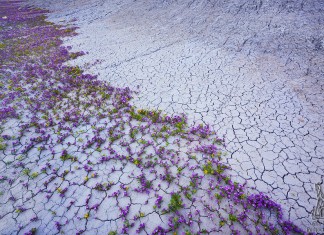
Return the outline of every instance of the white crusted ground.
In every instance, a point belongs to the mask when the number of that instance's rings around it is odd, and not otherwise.
[[[28,3],[51,9],[50,21],[66,23],[75,18],[74,24],[80,27],[78,36],[67,40],[66,45],[72,45],[75,51],[83,50],[90,53],[76,62],[86,68],[88,72],[100,74],[99,78],[110,81],[114,86],[127,86],[140,91],[134,102],[137,106],[161,109],[167,112],[186,113],[189,117],[189,121],[211,123],[220,136],[225,133],[229,152],[228,161],[238,178],[246,179],[260,191],[269,192],[273,199],[282,204],[288,213],[291,220],[305,228],[311,221],[311,211],[317,202],[314,184],[322,181],[324,173],[324,130],[324,79],[324,2],[320,0],[269,1],[229,0],[174,1],[86,0],[32,0]]]

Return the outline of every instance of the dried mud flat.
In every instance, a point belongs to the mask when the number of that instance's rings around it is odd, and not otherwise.
[[[314,184],[323,182],[324,168],[323,158],[324,152],[324,91],[324,23],[324,3],[320,1],[140,1],[41,1],[33,0],[26,3],[50,10],[49,20],[59,24],[75,25],[79,27],[77,36],[67,38],[63,41],[75,51],[87,51],[87,54],[66,63],[80,66],[87,72],[98,75],[99,80],[108,81],[113,87],[127,87],[138,92],[134,97],[133,104],[142,108],[160,109],[167,113],[185,113],[190,124],[208,124],[220,136],[225,135],[226,149],[228,153],[223,159],[231,168],[231,175],[238,182],[245,182],[259,192],[264,192],[284,208],[284,216],[305,230],[312,225],[311,213],[317,201]],[[153,213],[148,209],[142,209],[146,224],[152,220],[159,221],[158,216],[144,216]],[[101,231],[100,225],[92,224],[87,232]],[[127,175],[128,166],[124,166],[123,173],[117,177],[111,172],[113,179]],[[166,195],[171,194],[171,188],[165,187]],[[121,207],[127,208],[128,202],[121,202]],[[187,147],[185,143],[179,150]],[[112,221],[108,217],[102,220]],[[81,197],[88,197],[86,192]],[[98,171],[105,171],[99,167]]]

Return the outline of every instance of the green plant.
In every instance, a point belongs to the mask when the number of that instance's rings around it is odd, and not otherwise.
[[[81,75],[83,71],[81,69],[79,66],[75,66],[74,68],[73,66],[69,72],[70,75],[75,78],[76,77]]]
[[[231,214],[229,214],[229,220],[233,222],[236,222],[237,221],[237,217],[235,215]]]
[[[132,130],[130,132],[130,136],[133,140],[134,139],[136,135],[139,131],[136,129]]]
[[[192,195],[190,193],[186,193],[185,196],[187,199],[192,200]]]
[[[185,121],[181,121],[183,122],[179,122],[175,124],[175,126],[178,130],[179,132],[183,132],[184,130],[185,125],[186,125]]]
[[[28,168],[26,168],[22,170],[22,174],[25,175],[29,175],[29,174],[31,170]]]
[[[59,158],[63,161],[69,160],[76,161],[77,160],[76,157],[74,157],[68,154],[64,154]]]
[[[192,235],[192,233],[188,230],[186,230],[185,235]]]
[[[225,183],[228,184],[230,182],[230,178],[228,176],[224,178]]]
[[[225,169],[226,169],[228,168],[224,165],[219,165],[221,164],[217,165],[216,171],[218,174],[222,174],[223,173]]]
[[[133,110],[131,111],[130,112],[131,117],[135,119],[135,120],[142,121],[143,118],[142,115],[141,115],[137,113]]]
[[[147,189],[151,188],[152,184],[152,181],[146,181],[145,186],[145,188],[149,188]]]
[[[29,176],[33,179],[35,178],[38,177],[39,173],[38,172],[34,172]]]
[[[15,212],[19,214],[20,213],[23,211],[20,209],[16,209]]]
[[[164,132],[166,131],[169,130],[169,127],[165,125],[161,128],[161,130],[159,131]]]
[[[226,221],[225,220],[221,220],[219,223],[220,227],[224,226],[226,223]]]
[[[170,211],[174,212],[177,211],[183,207],[182,200],[181,196],[179,194],[175,193],[173,194],[172,194],[170,202],[168,206]]]
[[[220,195],[221,194],[215,193],[215,197],[219,200],[220,200],[224,197]]]
[[[148,142],[146,141],[147,140],[142,139],[138,140],[138,143],[142,144],[146,144]]]
[[[243,200],[244,199],[247,197],[245,194],[242,194],[238,197]]]
[[[211,162],[208,162],[207,164],[203,166],[203,170],[204,174],[214,174],[214,170]]]
[[[5,150],[7,146],[4,142],[4,139],[0,137],[0,150]]]
[[[174,178],[171,174],[167,174],[166,176],[166,180],[169,184],[170,183],[174,180]]]

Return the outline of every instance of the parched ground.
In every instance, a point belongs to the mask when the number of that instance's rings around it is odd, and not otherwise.
[[[314,226],[311,213],[317,201],[314,184],[323,182],[324,126],[324,80],[324,3],[320,1],[132,1],[31,0],[27,1],[0,0],[0,234],[187,234],[304,234],[318,228],[320,224]],[[49,14],[35,6],[50,10]]]
[[[242,1],[238,0],[224,1],[98,1],[64,1],[31,1],[29,2],[50,9],[50,20],[63,23],[75,20],[74,24],[80,27],[78,36],[66,40],[66,45],[72,45],[74,50],[83,50],[90,53],[77,59],[77,64],[98,75],[100,79],[109,81],[115,86],[127,86],[140,92],[135,98],[134,103],[143,107],[158,109],[171,113],[187,113],[190,123],[210,123],[220,136],[224,134],[229,154],[226,159],[240,181],[246,180],[260,192],[268,192],[271,197],[284,206],[290,219],[305,227],[311,223],[311,212],[316,203],[314,184],[323,181],[324,169],[324,138],[323,134],[324,116],[324,70],[324,2],[319,0],[273,1]]]

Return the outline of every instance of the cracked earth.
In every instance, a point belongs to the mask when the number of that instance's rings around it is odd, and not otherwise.
[[[50,10],[49,20],[59,24],[78,25],[78,35],[64,39],[64,45],[73,47],[73,51],[85,51],[87,54],[66,63],[81,66],[87,73],[96,74],[101,81],[108,81],[113,87],[128,87],[136,93],[132,102],[135,106],[147,109],[162,110],[167,114],[186,113],[189,125],[208,124],[220,137],[224,135],[226,155],[222,159],[231,169],[232,179],[266,194],[283,207],[284,216],[305,230],[312,222],[311,214],[317,200],[314,184],[323,182],[324,170],[324,79],[324,4],[321,0],[277,1],[181,1],[106,1],[102,0],[46,1],[32,0],[27,3]],[[47,234],[53,233],[52,215],[58,221],[57,228],[68,220],[65,231],[66,235],[75,232],[76,226],[90,234],[107,232],[107,226],[112,231],[121,227],[122,214],[126,213],[133,218],[139,232],[151,233],[157,226],[169,222],[153,205],[166,209],[173,193],[181,183],[192,186],[194,175],[188,179],[187,175],[200,173],[198,165],[205,162],[203,157],[186,161],[197,148],[195,141],[190,144],[177,138],[170,140],[170,146],[151,138],[146,126],[135,122],[129,125],[123,118],[117,117],[113,123],[97,122],[103,126],[123,134],[137,128],[144,140],[153,144],[149,147],[146,142],[134,143],[128,138],[119,141],[117,145],[104,150],[107,155],[114,154],[121,155],[119,160],[107,158],[94,148],[88,153],[69,146],[68,142],[92,141],[102,130],[87,126],[73,130],[73,135],[59,147],[49,144],[55,151],[55,158],[70,157],[59,152],[56,148],[65,149],[78,155],[78,160],[69,165],[65,159],[60,164],[53,160],[37,164],[51,169],[51,173],[31,183],[30,188],[37,188],[41,184],[50,184],[46,193],[50,199],[42,203],[44,195],[29,190],[17,200],[27,203],[23,209],[33,208],[29,215],[17,216],[17,208],[11,204],[0,206],[8,212],[1,216],[2,234],[20,233],[22,229],[12,230],[16,223],[23,223],[26,218],[41,217],[41,231]],[[210,234],[220,233],[219,229],[207,225],[209,220],[220,222],[209,214],[215,210],[199,212],[211,199],[204,195],[214,182],[201,180],[202,185],[195,196],[199,202],[184,208],[189,217],[193,216],[194,232],[202,232],[201,223]],[[163,156],[161,147],[169,148],[168,157],[154,171],[133,169],[135,158],[129,163],[122,157],[133,152],[143,152],[148,146],[155,154]],[[152,186],[154,193],[150,192],[144,197],[136,194],[127,195],[128,188],[133,186],[140,192],[147,189],[140,187],[161,179],[161,184]],[[179,172],[173,187],[161,176],[169,171],[175,175],[182,167],[185,172]],[[13,195],[20,195],[21,187],[18,183],[16,187],[10,187],[10,194],[6,195],[6,202],[15,199]],[[32,158],[48,153],[39,153],[35,150],[25,156],[31,163],[39,161]],[[13,134],[13,123],[1,133]],[[121,147],[124,142],[132,142],[132,150]],[[46,164],[57,165],[61,171],[57,172]],[[229,233],[232,229],[229,224],[222,232]],[[95,211],[97,217],[92,220],[87,220]],[[168,170],[167,164],[179,166]],[[191,199],[186,198],[184,204],[192,203]],[[86,160],[89,155],[98,161]],[[163,202],[157,201],[161,194],[164,198]],[[114,162],[109,165],[101,165],[102,162]],[[117,126],[121,123],[125,125],[124,130]],[[100,134],[103,139],[111,137]],[[63,191],[64,199],[59,198]]]

